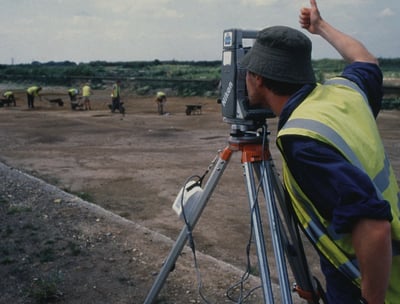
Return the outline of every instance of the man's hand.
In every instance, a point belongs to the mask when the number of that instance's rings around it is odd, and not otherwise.
[[[309,31],[310,33],[319,35],[334,47],[347,62],[351,63],[357,61],[378,64],[377,59],[366,49],[364,45],[354,38],[341,32],[332,26],[322,18],[317,6],[316,0],[310,0],[311,8],[302,8],[300,11],[299,22],[301,27]]]
[[[300,11],[299,22],[302,28],[307,29],[310,33],[315,34],[319,34],[319,25],[322,20],[322,18],[318,9],[317,5],[316,0],[310,0],[311,7],[307,8],[303,7]]]
[[[361,219],[354,227],[352,233],[352,241],[359,264],[361,275],[361,288],[362,294],[367,301],[372,304],[384,302],[386,290],[389,284],[390,271],[392,262],[391,227],[389,222],[381,220]]]

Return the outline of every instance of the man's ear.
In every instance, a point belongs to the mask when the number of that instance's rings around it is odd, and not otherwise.
[[[255,77],[257,87],[262,87],[264,86],[263,81],[263,77],[259,75],[256,74]]]

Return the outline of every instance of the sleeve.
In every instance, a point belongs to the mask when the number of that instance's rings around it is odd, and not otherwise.
[[[333,148],[329,146],[312,139],[295,136],[286,136],[282,138],[282,145],[286,161],[294,178],[300,187],[313,203],[321,215],[331,222],[336,233],[347,233],[351,232],[353,226],[360,218],[366,218],[391,221],[392,217],[389,203],[378,198],[373,184],[369,177],[363,172],[349,162],[337,151]]]
[[[383,92],[383,76],[381,71],[378,65],[371,63],[359,62],[355,62],[346,66],[341,76],[355,83],[364,91],[368,98],[369,103],[373,111],[375,117],[377,116],[380,110],[382,104]]]

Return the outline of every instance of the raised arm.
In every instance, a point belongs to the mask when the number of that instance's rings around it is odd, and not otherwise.
[[[332,45],[347,62],[351,63],[356,61],[373,63],[378,64],[378,60],[369,52],[363,44],[354,38],[346,34],[341,32],[332,26],[322,18],[317,6],[316,0],[310,0],[311,8],[302,8],[300,11],[299,21],[302,28],[307,29],[310,33],[319,35]]]

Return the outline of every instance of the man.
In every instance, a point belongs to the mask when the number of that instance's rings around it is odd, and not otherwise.
[[[91,110],[90,97],[92,93],[91,92],[91,88],[89,84],[90,83],[85,83],[85,84],[82,88],[82,96],[84,100],[84,110]]]
[[[74,110],[78,109],[82,109],[83,105],[80,101],[80,98],[78,98],[79,92],[79,90],[78,89],[73,87],[68,90],[68,95],[70,99],[71,105],[71,109]]]
[[[112,88],[111,99],[112,97],[111,112],[114,113],[117,108],[118,110],[121,114],[124,114],[124,108],[121,101],[120,96],[120,87],[121,81],[119,80],[117,80],[115,84],[114,84]]]
[[[73,101],[75,101],[77,100],[77,95],[78,97],[79,90],[75,88],[71,88],[68,90],[68,94],[70,98],[71,103]]]
[[[5,99],[3,102],[5,101],[9,107],[10,104],[13,104],[13,106],[16,106],[16,100],[13,92],[11,91],[7,91],[3,93],[3,96]]]
[[[382,95],[382,75],[376,58],[358,41],[334,28],[321,17],[315,0],[310,0],[311,7],[300,9],[300,25],[311,33],[319,35],[332,45],[348,63],[340,77],[336,77],[322,85],[316,83],[311,63],[311,41],[302,32],[286,27],[274,27],[261,30],[253,47],[243,59],[242,64],[247,70],[246,81],[250,102],[254,106],[270,108],[279,118],[277,144],[283,157],[283,179],[298,219],[308,237],[318,250],[321,258],[321,267],[326,279],[328,301],[335,304],[360,303],[400,303],[400,251],[399,190],[394,173],[386,156],[374,118],[379,112]]]
[[[167,98],[165,93],[161,91],[159,91],[158,93],[157,91],[155,102],[156,100],[158,112],[159,115],[164,115],[164,107],[167,101]]]
[[[34,107],[34,101],[36,96],[38,96],[40,99],[41,101],[41,97],[40,94],[39,94],[42,89],[42,87],[40,86],[32,86],[27,89],[27,96],[28,108],[33,109]]]

